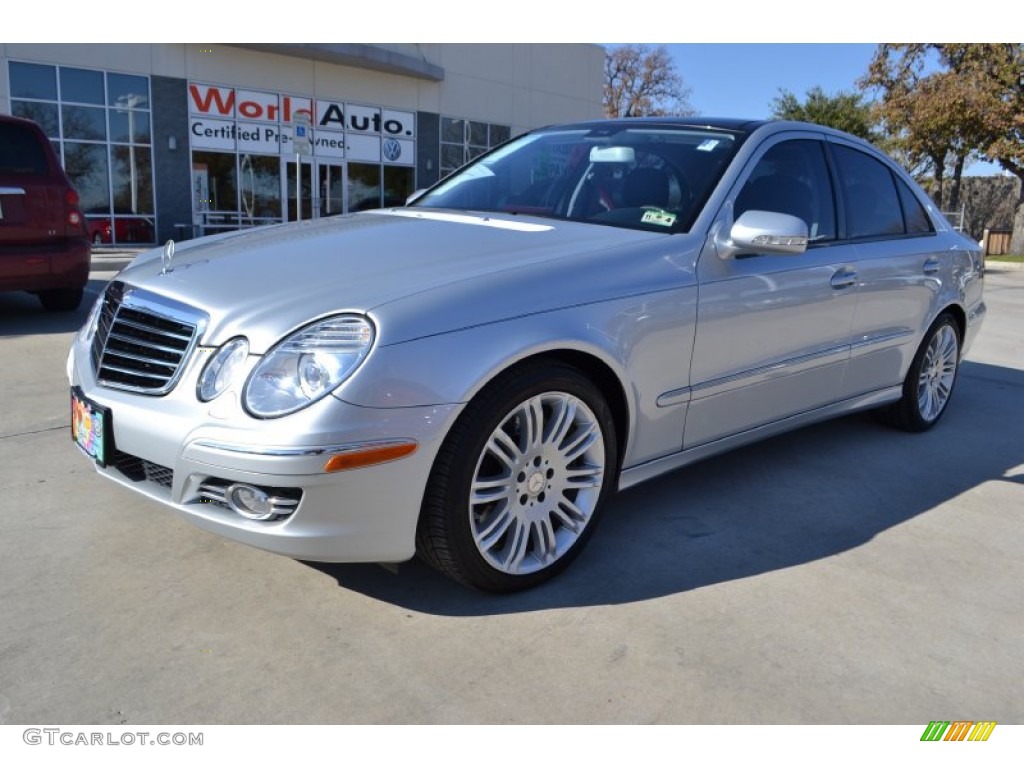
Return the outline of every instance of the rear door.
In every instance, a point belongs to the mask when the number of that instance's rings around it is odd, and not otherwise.
[[[941,250],[941,243],[922,205],[906,183],[884,163],[861,149],[839,139],[830,137],[831,151],[835,161],[844,209],[845,236],[856,250],[856,269],[859,285],[853,328],[851,356],[840,393],[841,400],[900,384],[911,362],[937,296],[943,275],[949,274],[951,255]]]
[[[65,236],[65,203],[64,199],[65,187],[48,141],[33,125],[19,121],[14,122],[0,121],[0,254],[29,251],[35,246],[46,246],[59,241]],[[31,272],[38,273],[38,269],[25,261],[27,257],[8,260],[0,268],[8,276]]]

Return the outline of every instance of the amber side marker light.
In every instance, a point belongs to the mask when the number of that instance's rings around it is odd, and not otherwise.
[[[400,442],[371,445],[332,456],[325,464],[324,471],[329,472],[342,471],[369,466],[396,460],[414,453],[418,447],[416,442]]]

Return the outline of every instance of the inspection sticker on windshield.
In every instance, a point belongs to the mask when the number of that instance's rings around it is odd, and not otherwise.
[[[662,226],[669,227],[673,225],[676,219],[676,215],[659,209],[645,211],[642,218],[642,223],[649,224],[654,224]]]
[[[707,139],[704,141],[695,148],[699,151],[703,151],[707,152],[711,151],[719,144],[719,140],[713,139]]]

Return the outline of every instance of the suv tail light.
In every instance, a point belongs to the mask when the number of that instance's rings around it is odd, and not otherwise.
[[[79,196],[76,190],[72,188],[67,188],[64,195],[66,211],[66,223],[68,236],[75,236],[86,232],[86,228],[83,217],[79,209]]]

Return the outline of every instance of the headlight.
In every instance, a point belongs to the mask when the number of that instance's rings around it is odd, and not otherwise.
[[[289,336],[265,355],[250,375],[245,387],[244,404],[249,413],[259,417],[276,417],[291,413],[318,401],[336,388],[356,370],[371,348],[374,338],[374,328],[367,319],[359,316],[344,315],[317,322]]]
[[[204,402],[210,401],[222,394],[235,379],[242,368],[248,355],[249,348],[246,338],[236,338],[221,346],[207,362],[199,379],[197,387],[197,397]]]

